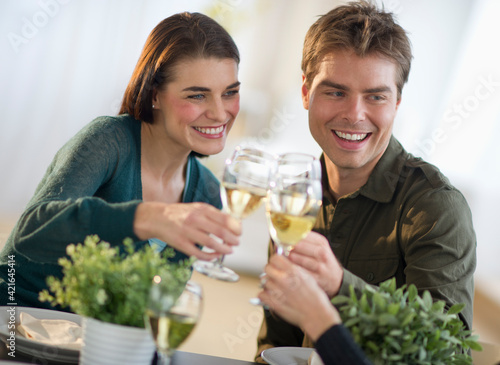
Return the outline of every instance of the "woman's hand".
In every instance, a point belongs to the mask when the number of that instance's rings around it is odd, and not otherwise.
[[[142,240],[157,238],[165,242],[170,246],[190,256],[203,260],[211,260],[223,254],[232,253],[232,246],[239,244],[239,237],[241,233],[241,224],[238,220],[206,203],[183,203],[169,204],[154,202],[145,202],[138,205],[134,219],[134,233]],[[213,249],[213,253],[201,251],[196,244]],[[224,243],[219,242],[214,236],[220,238]]]
[[[333,306],[324,291],[318,285],[315,279],[303,268],[294,264],[284,256],[277,255],[273,255],[270,259],[265,269],[266,279],[264,286],[264,290],[259,294],[259,298],[272,310],[287,321],[300,327],[315,341],[329,328],[335,324],[341,323],[340,317],[337,311]]]
[[[333,298],[339,291],[343,278],[343,269],[332,251],[328,241],[324,236],[316,232],[310,232],[306,237],[297,244],[291,252],[289,256],[290,261],[304,268],[313,276],[320,287],[325,291],[329,298]]]

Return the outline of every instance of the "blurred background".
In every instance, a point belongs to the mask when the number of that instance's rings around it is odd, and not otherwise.
[[[211,16],[222,24],[234,38],[240,50],[241,111],[224,151],[203,161],[218,175],[224,159],[238,143],[254,144],[274,152],[299,151],[319,155],[320,150],[309,134],[307,119],[300,97],[301,73],[300,64],[303,39],[309,26],[321,15],[345,1],[335,0],[146,0],[37,0],[2,0],[0,4],[0,216],[0,244],[4,243],[11,227],[22,211],[57,150],[80,129],[97,116],[117,114],[123,93],[148,34],[165,17],[181,11],[198,11]],[[414,59],[393,132],[408,151],[437,165],[465,195],[472,209],[478,244],[477,282],[486,285],[488,294],[500,301],[500,244],[496,228],[496,209],[500,202],[500,143],[496,141],[500,128],[500,47],[496,38],[500,0],[378,0],[381,5],[395,14],[399,22],[408,32],[413,45]],[[260,211],[244,222],[243,242],[233,255],[226,258],[226,264],[244,274],[254,276],[261,272],[267,258],[267,232],[264,221],[264,212]]]

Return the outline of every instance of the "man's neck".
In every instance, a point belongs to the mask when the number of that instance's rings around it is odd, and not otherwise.
[[[342,197],[353,193],[358,190],[364,185],[366,184],[375,164],[372,167],[366,166],[362,168],[350,169],[338,167],[325,154],[325,164],[329,185],[329,189],[336,201],[337,201]]]

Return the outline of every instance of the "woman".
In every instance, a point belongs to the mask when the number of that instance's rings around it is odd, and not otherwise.
[[[266,277],[263,291],[258,296],[273,312],[289,322],[301,328],[314,342],[318,353],[325,365],[336,364],[371,364],[361,349],[354,341],[347,329],[343,326],[339,313],[331,303],[327,295],[319,286],[314,278],[303,268],[291,262],[288,258],[278,255],[272,255],[265,269]]]
[[[59,150],[7,241],[0,258],[0,305],[11,303],[24,306],[49,307],[48,303],[38,302],[38,293],[46,287],[46,276],[62,276],[57,260],[64,255],[67,244],[82,242],[87,235],[94,234],[116,246],[121,245],[125,237],[134,238],[137,248],[152,241],[164,246],[165,242],[176,250],[175,261],[191,255],[206,261],[232,252],[231,246],[238,245],[241,229],[240,223],[220,211],[221,204],[217,179],[195,157],[222,152],[227,136],[239,111],[238,50],[229,34],[216,22],[204,15],[196,13],[184,13],[174,15],[160,22],[149,35],[124,96],[119,116],[97,118],[85,127]],[[15,262],[15,294],[8,287],[9,262]],[[198,244],[213,249],[213,253],[202,252]],[[217,242],[212,235],[220,237],[225,244]]]

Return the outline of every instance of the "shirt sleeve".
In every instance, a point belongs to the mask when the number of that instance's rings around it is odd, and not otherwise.
[[[34,194],[26,209],[20,218],[10,238],[14,243],[16,251],[31,260],[41,262],[56,263],[59,258],[65,255],[66,246],[71,243],[83,242],[86,235],[95,234],[112,244],[120,244],[125,237],[137,238],[133,232],[133,220],[139,200],[119,201],[110,203],[94,195],[117,173],[120,160],[124,158],[122,145],[129,142],[121,130],[112,127],[111,123],[93,123],[81,131],[59,150]]]
[[[412,283],[422,292],[427,289],[431,294],[434,300],[442,300],[446,302],[448,307],[458,303],[465,303],[466,307],[460,314],[462,320],[469,330],[472,326],[473,292],[474,294],[473,276],[476,266],[476,238],[472,223],[471,213],[468,205],[462,194],[454,189],[446,189],[427,193],[408,207],[400,227],[402,247],[406,264],[405,271],[407,283]]]
[[[360,365],[368,365],[372,364],[360,347],[355,342],[348,330],[342,324],[338,324],[331,327],[319,337],[315,345],[317,351],[325,365],[343,364]]]
[[[429,191],[408,202],[406,206],[402,207],[401,216],[397,227],[398,239],[405,264],[404,272],[406,284],[414,284],[418,289],[421,295],[425,289],[429,291],[434,300],[443,300],[448,308],[457,303],[465,303],[467,307],[458,315],[468,329],[472,329],[473,295],[474,290],[473,277],[476,266],[476,239],[470,209],[464,197],[458,190],[448,187]],[[344,277],[339,294],[349,296],[349,285],[359,291],[369,284],[344,268]]]

